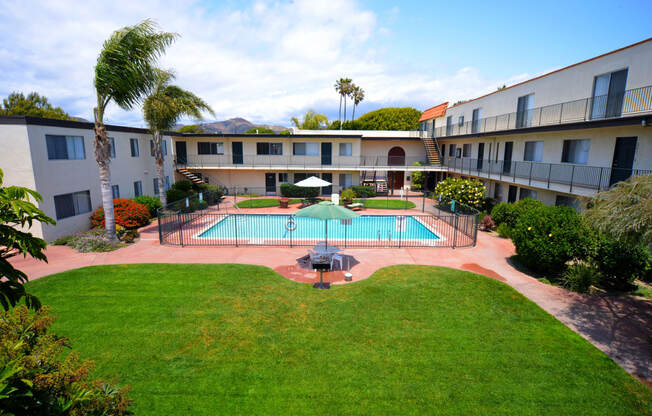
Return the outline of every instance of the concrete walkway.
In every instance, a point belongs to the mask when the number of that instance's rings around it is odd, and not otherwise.
[[[510,264],[510,258],[514,253],[514,248],[510,240],[503,239],[479,232],[477,247],[452,249],[448,248],[356,249],[348,249],[343,252],[359,261],[351,270],[355,281],[367,278],[377,270],[390,265],[413,264],[443,266],[466,270],[485,275],[505,282],[530,299],[604,352],[631,374],[652,386],[652,302],[618,297],[585,295],[569,292],[561,288],[545,284],[519,271]],[[14,266],[24,271],[32,279],[76,268],[95,265],[139,263],[236,263],[260,265],[270,267],[286,277],[301,282],[315,282],[319,274],[299,268],[296,259],[306,254],[308,248],[266,247],[179,247],[161,246],[158,241],[157,227],[155,223],[141,230],[141,239],[136,244],[108,253],[78,253],[69,248],[61,246],[49,246],[46,251],[49,263],[15,257],[11,260]],[[327,280],[337,283],[344,283],[341,271],[325,274]]]

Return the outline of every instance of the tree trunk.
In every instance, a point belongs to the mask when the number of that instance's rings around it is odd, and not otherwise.
[[[356,106],[356,104],[354,104],[354,106],[352,110],[352,118],[351,120],[353,121],[355,117],[354,117]]]
[[[107,237],[112,240],[117,240],[115,222],[113,199],[111,184],[110,161],[110,142],[107,137],[106,128],[101,121],[95,121],[95,133],[94,148],[95,158],[98,164],[101,194],[102,198],[102,203],[105,219],[105,226]]]
[[[162,149],[162,136],[160,131],[156,130],[153,134],[154,142],[154,148],[155,156],[157,167],[158,187],[159,191],[159,197],[161,202],[165,207],[166,203],[165,185],[164,178],[164,155]]]
[[[342,122],[346,122],[346,96],[344,96],[344,119],[343,117],[344,121]]]
[[[338,115],[338,120],[340,124],[340,131],[342,127],[341,125],[342,121],[341,120],[342,100],[342,95],[340,94],[339,110]]]

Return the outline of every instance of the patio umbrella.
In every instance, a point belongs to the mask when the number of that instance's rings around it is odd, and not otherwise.
[[[324,187],[329,186],[332,184],[331,183],[314,176],[310,176],[312,177],[307,178],[296,183],[295,185],[301,187]]]
[[[329,219],[352,219],[360,216],[359,214],[338,205],[336,205],[330,201],[324,201],[299,210],[293,215],[300,217],[323,219],[325,226],[325,248],[328,249],[327,234],[328,229],[327,225]],[[315,288],[326,289],[331,286],[328,284],[324,285],[323,280],[323,270],[320,269],[320,282],[314,285]]]

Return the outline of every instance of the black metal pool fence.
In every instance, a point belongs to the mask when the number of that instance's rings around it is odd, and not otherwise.
[[[366,215],[364,221],[350,220],[344,225],[344,234],[335,239],[329,238],[329,242],[342,248],[459,247],[474,247],[477,239],[478,210],[452,200],[438,198],[429,193],[411,191],[373,198],[361,199],[361,204],[370,204],[376,208],[391,208],[404,211],[406,215]],[[311,233],[316,236],[297,238],[291,229],[278,236],[256,236],[256,230],[265,230],[280,223],[287,224],[293,214],[258,214],[250,208],[244,214],[243,209],[258,206],[262,194],[255,192],[256,188],[248,188],[246,194],[225,195],[208,192],[195,194],[187,198],[171,203],[158,210],[158,221],[159,239],[161,244],[179,246],[313,246],[325,239],[320,232]],[[426,234],[408,238],[402,225],[405,216],[411,216],[421,230],[427,230]],[[367,227],[379,230],[387,226],[387,216],[395,218],[396,228],[373,234],[373,238],[360,238],[355,236],[369,235],[360,228]],[[208,229],[230,217],[228,232],[213,232]],[[278,197],[268,197],[275,206]],[[360,214],[365,215],[364,209]]]

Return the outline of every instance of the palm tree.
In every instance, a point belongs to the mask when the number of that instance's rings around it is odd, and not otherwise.
[[[353,79],[347,78],[341,78],[337,80],[334,86],[336,91],[340,96],[340,103],[338,116],[338,120],[340,123],[340,128],[341,130],[342,117],[341,119],[342,102],[343,98],[345,102],[345,113],[346,111],[346,97],[348,94],[348,89]]]
[[[115,221],[111,188],[110,159],[111,146],[104,123],[104,116],[107,105],[112,101],[123,109],[130,109],[143,98],[154,86],[157,80],[155,66],[157,59],[176,38],[177,34],[157,31],[157,26],[152,20],[145,20],[134,26],[128,26],[114,32],[104,43],[97,60],[94,83],[97,97],[97,105],[94,109],[94,154],[99,167],[100,186],[105,217],[107,235],[113,239],[117,238],[115,232]]]
[[[325,115],[317,113],[311,109],[306,112],[303,117],[303,120],[301,121],[296,117],[291,118],[292,123],[298,128],[303,129],[312,130],[323,129],[328,126],[328,119]]]
[[[181,117],[188,116],[197,120],[202,119],[201,111],[207,111],[213,115],[214,113],[210,106],[194,94],[170,83],[175,77],[171,72],[156,69],[157,78],[155,86],[144,102],[143,106],[144,118],[148,125],[153,137],[154,154],[157,165],[157,171],[159,194],[162,204],[166,205],[166,198],[164,186],[164,173],[163,169],[164,155],[162,148],[162,131],[171,130]]]
[[[365,97],[363,89],[355,85],[353,85],[351,95],[351,97],[353,101],[354,107],[353,105],[352,120],[356,119],[355,118],[355,110],[358,104],[363,101]]]

